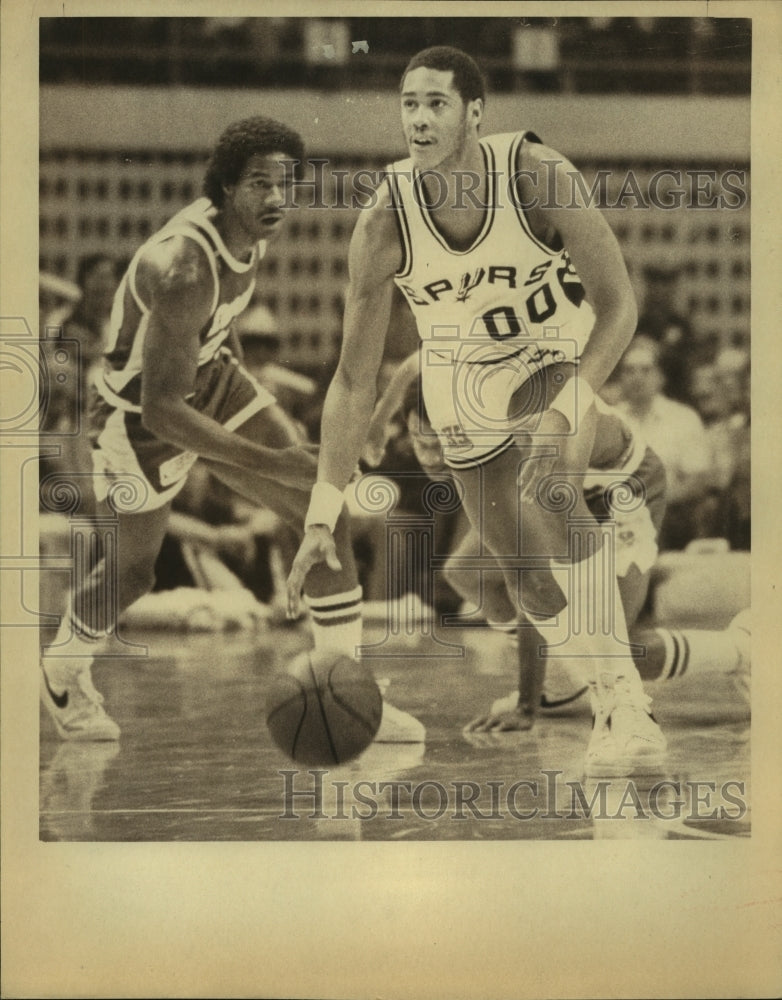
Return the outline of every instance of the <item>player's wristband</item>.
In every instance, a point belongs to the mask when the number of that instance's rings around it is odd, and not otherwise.
[[[325,525],[333,533],[344,503],[344,493],[327,481],[320,481],[315,483],[311,493],[310,504],[306,515],[304,524],[305,530],[314,525]]]
[[[564,415],[568,421],[571,431],[576,431],[595,399],[594,391],[586,380],[576,376],[566,384],[551,404],[549,408],[557,411]]]

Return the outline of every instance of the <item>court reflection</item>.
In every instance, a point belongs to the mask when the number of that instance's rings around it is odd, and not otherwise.
[[[334,768],[305,768],[292,763],[272,744],[263,719],[268,676],[309,644],[304,629],[279,629],[249,642],[241,636],[151,639],[148,657],[106,659],[95,665],[94,680],[123,731],[120,744],[59,744],[46,716],[41,718],[40,838],[51,841],[337,841],[724,839],[750,835],[750,753],[748,712],[726,680],[712,676],[655,690],[655,708],[670,743],[666,772],[602,781],[584,779],[581,768],[592,721],[585,699],[539,719],[532,732],[464,735],[463,724],[513,686],[512,672],[488,675],[480,670],[480,648],[471,648],[464,658],[421,658],[414,649],[371,662],[377,676],[390,678],[389,701],[420,719],[427,729],[426,744],[373,744],[354,762]]]

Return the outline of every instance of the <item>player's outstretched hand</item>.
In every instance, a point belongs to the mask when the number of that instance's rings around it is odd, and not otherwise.
[[[518,704],[518,694],[515,692],[511,695],[494,701],[489,711],[472,719],[464,728],[464,734],[505,732],[530,730],[534,724],[534,716],[525,712]]]
[[[325,525],[313,525],[306,531],[293,562],[287,582],[288,617],[292,619],[297,618],[300,612],[301,594],[305,579],[311,568],[318,563],[325,562],[329,568],[338,573],[343,568],[337,555],[336,546],[333,535]]]

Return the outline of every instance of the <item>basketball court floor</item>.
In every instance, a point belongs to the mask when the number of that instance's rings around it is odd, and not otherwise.
[[[426,745],[374,744],[354,762],[327,770],[293,764],[273,745],[265,727],[265,692],[270,676],[311,643],[305,625],[268,627],[259,632],[197,634],[158,630],[124,636],[141,647],[117,646],[93,668],[94,682],[123,731],[119,744],[60,743],[46,713],[41,714],[40,779],[40,839],[44,841],[383,841],[657,839],[730,839],[750,836],[750,767],[749,710],[726,677],[711,673],[651,688],[656,715],[669,739],[669,760],[663,773],[611,780],[583,779],[582,763],[591,725],[585,699],[539,719],[533,732],[464,736],[463,725],[515,686],[515,665],[501,638],[477,629],[443,629],[447,647],[420,633],[389,635],[381,622],[366,626],[364,642],[375,647],[369,660],[376,677],[389,679],[388,701],[418,717],[427,727]]]

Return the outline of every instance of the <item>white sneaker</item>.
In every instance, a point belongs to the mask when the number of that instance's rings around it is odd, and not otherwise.
[[[730,675],[737,690],[746,702],[750,704],[751,650],[751,609],[745,609],[733,618],[728,627],[727,632],[735,642],[739,653],[739,663]]]
[[[422,723],[413,716],[396,708],[387,701],[385,697],[391,682],[389,678],[376,678],[376,682],[380,690],[383,700],[381,723],[373,743],[396,744],[413,744],[425,742],[426,730]]]
[[[58,692],[50,683],[42,662],[40,692],[41,700],[49,713],[61,738],[65,740],[82,741],[117,741],[121,734],[117,724],[108,716],[103,707],[103,698],[93,685],[88,667],[73,673],[64,689]]]
[[[656,721],[649,710],[650,698],[633,691],[629,683],[620,679],[615,685],[612,678],[603,684],[604,689],[595,714],[592,734],[586,751],[585,772],[586,777],[621,777],[640,772],[658,769],[664,764],[667,748],[667,741]]]
[[[374,739],[375,743],[405,743],[412,744],[425,742],[426,730],[422,723],[409,713],[400,710],[392,705],[384,697],[381,723],[378,731]]]

